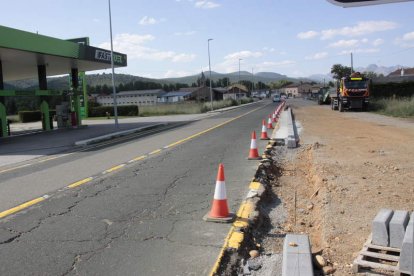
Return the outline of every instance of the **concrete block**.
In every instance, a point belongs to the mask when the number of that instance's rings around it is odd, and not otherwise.
[[[287,148],[296,148],[297,146],[296,139],[293,137],[288,137],[287,142]]]
[[[401,249],[405,233],[406,227],[408,223],[409,219],[409,215],[407,211],[398,210],[396,211],[395,211],[389,225],[390,241],[390,247],[397,248]]]
[[[301,276],[299,275],[314,276],[313,271],[311,250],[308,235],[291,234],[287,234],[285,238],[283,250],[283,257],[282,276]]]
[[[372,223],[372,244],[383,246],[389,246],[389,223],[391,219],[393,214],[393,210],[387,209],[381,209],[378,213],[374,219]]]
[[[400,271],[411,275],[414,275],[414,243],[413,244],[414,236],[414,212],[410,215],[410,220],[406,228],[406,231],[404,237],[400,255],[399,267]]]

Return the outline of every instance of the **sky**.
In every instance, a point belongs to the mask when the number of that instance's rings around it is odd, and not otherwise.
[[[209,38],[211,70],[220,73],[238,72],[240,63],[240,70],[251,72],[274,72],[293,77],[305,77],[315,74],[328,74],[333,64],[339,63],[350,67],[350,52],[354,53],[354,67],[365,67],[372,63],[381,66],[391,66],[398,65],[414,67],[414,1],[409,2],[353,8],[342,8],[324,0],[122,0],[111,0],[114,51],[128,54],[128,66],[124,68],[117,68],[115,73],[123,73],[152,78],[162,78],[188,76],[209,70],[208,43]],[[3,3],[0,25],[49,36],[65,39],[88,36],[92,46],[110,49],[108,0],[14,0]]]

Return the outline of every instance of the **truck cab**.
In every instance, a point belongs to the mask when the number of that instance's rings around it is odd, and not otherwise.
[[[355,109],[366,110],[369,104],[370,88],[370,79],[366,78],[358,72],[356,72],[347,77],[342,78],[339,82],[339,86],[337,88],[337,95],[331,96],[332,100],[331,103],[332,109],[336,110],[337,108],[341,113],[346,109]]]

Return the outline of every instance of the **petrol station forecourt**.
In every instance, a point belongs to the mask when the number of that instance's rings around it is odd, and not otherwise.
[[[28,96],[40,97],[40,109],[42,116],[42,129],[46,131],[53,129],[52,119],[50,115],[49,97],[63,95],[66,91],[47,89],[47,77],[66,74],[70,74],[70,84],[68,88],[71,103],[62,108],[67,108],[66,113],[70,113],[72,118],[72,125],[80,126],[83,118],[87,112],[87,96],[85,76],[85,72],[106,69],[111,67],[111,51],[89,45],[89,38],[85,37],[65,40],[28,32],[7,27],[0,25],[0,137],[9,137],[5,104],[5,97]],[[5,90],[4,82],[34,78],[38,77],[39,88],[31,91]],[[113,61],[114,67],[127,67],[127,55],[113,51]]]

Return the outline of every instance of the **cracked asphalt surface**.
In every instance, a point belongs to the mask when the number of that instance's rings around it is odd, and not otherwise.
[[[30,209],[0,221],[0,275],[205,275],[209,273],[219,253],[230,225],[203,222],[202,218],[209,210],[213,195],[218,164],[222,162],[225,167],[227,193],[230,210],[235,212],[247,192],[250,181],[257,167],[257,161],[246,160],[250,143],[250,134],[252,130],[260,131],[262,119],[274,109],[274,105],[266,102],[232,111],[194,123],[180,130],[185,132],[188,128],[205,129],[212,123],[223,122],[261,106],[264,107],[232,122],[173,148],[165,150],[142,161],[128,165],[114,174],[110,174],[78,188],[61,192]],[[104,154],[116,150],[121,156],[123,151],[130,151],[132,146],[144,148],[149,137],[101,149],[95,158],[104,158]],[[153,139],[175,141],[179,139],[175,134],[177,129],[154,135]],[[71,156],[69,161],[76,159],[79,164],[89,167],[93,153]],[[264,142],[258,141],[259,150],[263,152]],[[42,168],[43,175],[47,179],[48,169]],[[52,162],[65,162],[61,160]],[[22,172],[27,177],[31,176]]]

